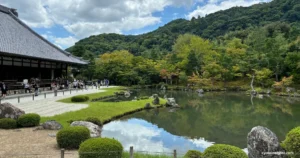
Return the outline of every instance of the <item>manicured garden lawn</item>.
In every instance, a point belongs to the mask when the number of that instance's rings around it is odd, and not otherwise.
[[[99,118],[102,122],[106,120],[110,119],[116,116],[124,114],[124,113],[133,111],[144,107],[146,103],[151,103],[153,99],[148,99],[144,100],[135,101],[113,102],[85,102],[90,105],[89,106],[89,107],[81,110],[70,112],[65,113],[51,117],[42,117],[40,122],[44,122],[48,120],[55,120],[62,124],[65,127],[69,126],[69,121],[71,120],[75,121],[76,120],[84,120],[89,117],[95,117]],[[113,95],[114,92],[119,90],[119,88],[113,88],[109,89],[105,89],[108,90],[105,92],[86,95],[89,96],[90,100],[93,99],[109,95]],[[61,100],[61,102],[70,103],[72,99],[68,98],[67,99]],[[161,102],[164,103],[166,101],[161,99]]]

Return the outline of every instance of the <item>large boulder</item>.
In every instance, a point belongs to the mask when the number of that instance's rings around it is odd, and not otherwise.
[[[160,101],[158,95],[156,94],[155,93],[152,97],[155,99],[152,101],[153,105],[159,105]]]
[[[284,151],[280,146],[280,144],[277,137],[272,131],[267,128],[261,126],[257,126],[253,128],[252,129],[248,134],[247,141],[248,157],[251,158],[285,158]],[[283,153],[281,154],[277,154],[281,152]]]
[[[179,106],[176,102],[174,98],[167,98],[167,101],[166,106],[169,107],[175,108],[179,108]]]
[[[62,127],[63,126],[59,123],[53,120],[49,120],[51,121],[46,121],[46,122],[42,124],[43,129],[50,130],[60,130]]]
[[[90,122],[82,121],[75,121],[71,123],[71,126],[83,126],[89,129],[90,133],[90,136],[93,138],[102,136],[101,135],[101,127],[97,125]]]
[[[144,108],[148,109],[152,108],[150,103],[146,103]]]
[[[125,97],[128,98],[129,98],[131,94],[130,93],[129,91],[126,91],[124,94]]]
[[[199,89],[195,91],[198,93],[202,93],[200,94],[204,93],[204,90],[203,89]]]
[[[17,119],[22,115],[26,113],[22,110],[9,103],[2,103],[4,104],[0,104],[0,118],[6,118]]]

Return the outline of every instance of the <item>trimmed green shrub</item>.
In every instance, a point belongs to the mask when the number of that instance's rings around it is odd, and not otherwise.
[[[216,144],[214,145],[209,147],[204,151],[203,156],[203,157],[212,158],[219,158],[223,157],[230,158],[248,158],[247,154],[241,149],[237,147],[229,145],[221,144]]]
[[[71,99],[72,102],[84,102],[89,100],[89,97],[84,95],[80,95],[76,96],[73,96]]]
[[[93,123],[101,127],[102,125],[101,121],[97,118],[95,117],[87,117],[89,118],[85,119],[85,121]]]
[[[100,157],[111,158],[122,157],[123,149],[123,147],[120,142],[114,139],[106,138],[94,138],[86,141],[81,144],[78,153],[79,151],[79,154],[80,158],[91,158]]]
[[[38,114],[32,113],[28,113],[30,114],[25,114],[20,116],[17,121],[18,126],[23,127],[31,127],[38,126],[40,123],[40,116]]]
[[[189,150],[184,156],[184,158],[202,158],[202,153],[200,151],[194,150]]]
[[[300,153],[300,127],[297,127],[288,132],[288,134],[287,134],[285,139],[281,144],[282,147],[288,152]]]
[[[78,149],[80,144],[86,140],[90,138],[90,131],[85,127],[81,126],[77,126],[75,127],[70,127],[62,129],[57,133],[56,138],[58,145],[60,148],[73,149]]]
[[[2,118],[4,119],[0,119],[0,129],[13,129],[17,127],[17,123],[16,120],[9,118]]]

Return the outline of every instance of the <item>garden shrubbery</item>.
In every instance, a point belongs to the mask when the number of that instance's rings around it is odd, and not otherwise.
[[[189,150],[184,156],[184,158],[202,158],[202,153],[200,151],[194,150]]]
[[[20,116],[17,121],[18,126],[23,127],[31,127],[38,126],[40,123],[40,116],[38,114],[32,113],[28,113],[30,114],[25,114]]]
[[[84,102],[89,100],[89,97],[84,95],[80,95],[76,96],[73,96],[71,99],[72,102]]]
[[[203,157],[208,158],[219,158],[223,157],[230,158],[248,158],[247,154],[241,149],[237,147],[229,145],[221,144],[216,144],[209,147],[204,151],[203,156]]]
[[[87,117],[89,118],[85,119],[85,121],[93,123],[101,127],[102,127],[102,123],[101,122],[98,118],[94,117]]]
[[[85,127],[81,126],[77,126],[75,127],[69,127],[61,130],[57,133],[56,138],[58,145],[60,148],[73,149],[78,149],[80,144],[86,140],[90,138],[90,131]]]
[[[123,147],[120,142],[114,139],[106,138],[94,138],[86,141],[81,144],[78,153],[79,151],[79,154],[80,158],[91,158],[100,157],[111,158],[122,157],[123,149]]]
[[[300,153],[300,127],[297,127],[288,132],[288,134],[286,136],[285,140],[282,142],[281,146],[288,152]]]
[[[142,96],[137,99],[141,100],[145,100],[151,98],[148,96]]]
[[[4,119],[0,119],[0,129],[12,129],[17,128],[17,124],[16,120],[9,118],[2,118]]]

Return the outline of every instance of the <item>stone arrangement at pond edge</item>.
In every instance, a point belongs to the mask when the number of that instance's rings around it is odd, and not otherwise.
[[[100,137],[101,135],[101,127],[93,123],[85,121],[75,121],[71,123],[71,126],[83,126],[89,129],[90,133],[90,136],[93,138]]]
[[[3,118],[5,118],[18,119],[19,117],[20,116],[26,113],[22,110],[9,103],[2,103],[4,104],[0,104],[0,119]]]
[[[167,101],[166,106],[169,107],[176,108],[180,108],[180,107],[176,102],[174,98],[167,98]]]
[[[275,152],[280,152],[284,153],[284,151],[281,147],[277,137],[272,131],[265,127],[259,126],[257,126],[253,128],[252,129],[248,134],[247,141],[248,157],[251,158],[284,158],[287,156],[283,154],[281,155],[276,155]],[[273,154],[271,153],[272,151],[273,153]]]
[[[49,120],[51,121],[46,121],[46,122],[42,124],[43,129],[50,130],[60,130],[62,127],[63,126],[59,123],[53,120]]]
[[[153,96],[151,96],[155,99],[152,101],[153,105],[159,105],[160,102],[159,97],[157,94],[153,94]]]

